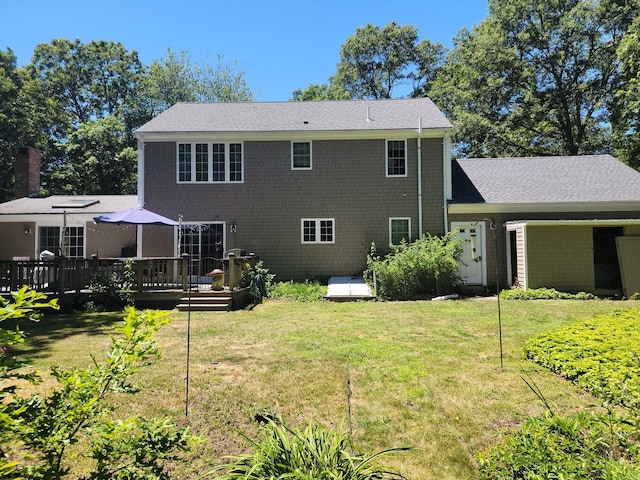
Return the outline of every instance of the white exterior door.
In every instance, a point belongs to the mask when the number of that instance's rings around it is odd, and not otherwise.
[[[486,285],[486,261],[485,222],[461,223],[463,222],[452,222],[451,226],[456,235],[464,240],[463,247],[463,252],[458,267],[459,272],[461,277],[467,285]]]

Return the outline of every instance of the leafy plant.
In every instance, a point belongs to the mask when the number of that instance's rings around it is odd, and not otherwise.
[[[94,460],[93,469],[86,478],[135,479],[159,479],[168,478],[163,465],[164,461],[175,457],[177,452],[187,450],[194,438],[187,429],[179,429],[167,420],[151,420],[138,416],[119,421],[111,418],[114,408],[109,398],[118,393],[134,394],[139,390],[129,380],[140,368],[150,364],[152,358],[160,355],[153,335],[167,320],[165,315],[158,312],[139,313],[132,308],[127,308],[123,324],[115,329],[117,335],[111,336],[112,344],[104,361],[100,363],[94,359],[93,365],[84,369],[67,369],[54,365],[50,371],[61,387],[46,396],[34,394],[29,397],[19,397],[15,384],[5,386],[8,380],[22,379],[35,383],[39,377],[34,373],[16,373],[15,367],[25,367],[24,363],[1,356],[0,421],[1,425],[0,470],[4,478],[61,479],[71,473],[71,466],[79,454]],[[22,289],[15,297],[13,304],[3,304],[0,310],[0,320],[28,316],[34,318],[36,308],[57,306],[57,302],[41,303],[44,298],[41,294]],[[2,341],[10,345],[24,340],[24,333],[0,330]]]
[[[462,240],[451,232],[442,237],[426,234],[421,238],[412,243],[403,242],[397,246],[392,246],[392,252],[383,258],[378,255],[376,245],[372,243],[371,252],[367,259],[367,269],[364,274],[368,282],[373,283],[374,274],[378,285],[378,295],[384,298],[399,300],[403,300],[429,294],[435,294],[439,295],[444,291],[450,292],[462,283],[458,273],[458,261],[462,252]]]
[[[515,288],[513,289],[503,290],[499,293],[501,298],[511,300],[536,300],[540,299],[553,300],[563,299],[580,300],[593,300],[599,298],[592,294],[585,292],[579,292],[574,294],[558,291],[552,288],[547,288],[527,289]]]
[[[327,292],[327,286],[321,284],[317,281],[313,281],[305,280],[303,283],[291,281],[287,282],[279,282],[274,284],[271,293],[271,298],[284,299],[297,302],[308,302],[321,301]]]
[[[227,470],[225,474],[215,477],[220,480],[250,479],[274,479],[279,478],[328,480],[339,479],[348,480],[403,479],[402,475],[387,470],[373,463],[380,457],[395,452],[408,450],[408,448],[397,448],[385,450],[372,455],[353,454],[354,448],[350,435],[336,433],[317,423],[310,424],[303,431],[293,430],[276,419],[267,418],[264,428],[264,439],[260,442],[253,442],[256,452],[237,457],[233,462],[215,469],[212,473],[222,470]]]
[[[273,279],[275,278],[275,274],[269,273],[269,269],[264,266],[263,261],[260,260],[255,264],[244,269],[241,275],[240,284],[243,287],[249,287],[251,299],[255,303],[260,303],[263,298],[269,298],[273,287]]]
[[[548,412],[541,417],[528,419],[520,429],[486,454],[478,456],[481,479],[559,479],[563,478],[598,479],[633,479],[640,478],[640,418],[628,419],[610,410],[600,414],[584,412],[571,416],[561,416]]]
[[[524,357],[540,364],[561,375],[604,400],[635,408],[640,408],[640,353],[638,340],[640,336],[640,309],[617,310],[610,314],[597,316],[589,320],[560,329],[550,331],[532,338],[524,346]]]
[[[123,309],[126,306],[134,306],[135,300],[133,293],[133,288],[136,281],[136,276],[133,259],[125,260],[123,269],[121,273],[114,272],[110,275],[99,273],[92,279],[91,287],[93,300],[90,309],[96,310],[101,309],[107,311],[115,311]]]

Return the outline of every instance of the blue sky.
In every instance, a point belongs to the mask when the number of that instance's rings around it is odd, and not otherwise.
[[[129,0],[0,0],[0,50],[10,47],[17,56],[19,66],[29,63],[35,45],[57,38],[79,39],[84,42],[92,40],[107,40],[120,42],[129,50],[136,50],[145,65],[165,54],[169,46],[176,52],[186,51],[194,62],[204,62],[209,54],[213,60],[221,54],[226,62],[236,61],[244,71],[247,82],[260,101],[275,101],[288,100],[293,90],[306,88],[310,83],[324,83],[335,71],[341,45],[359,27],[369,23],[381,27],[394,20],[403,25],[410,24],[417,28],[420,39],[439,41],[449,48],[455,34],[462,28],[472,28],[487,15],[487,0],[452,0],[445,2],[434,0],[410,1],[403,0],[311,1],[246,0],[241,2],[229,0]]]

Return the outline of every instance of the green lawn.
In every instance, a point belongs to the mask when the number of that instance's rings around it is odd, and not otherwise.
[[[221,314],[191,313],[190,414],[185,420],[186,313],[168,312],[173,320],[158,334],[164,358],[139,374],[138,383],[143,389],[137,396],[124,398],[119,408],[123,416],[134,411],[148,416],[169,415],[206,439],[183,464],[175,464],[172,478],[199,478],[199,474],[226,460],[221,457],[246,451],[250,445],[244,436],[258,437],[252,414],[265,409],[275,412],[292,426],[302,426],[312,418],[337,429],[348,430],[347,379],[351,381],[351,420],[356,445],[369,454],[388,447],[411,446],[414,450],[386,458],[385,463],[411,479],[472,479],[477,477],[474,455],[499,441],[506,432],[518,426],[528,416],[541,414],[544,407],[521,378],[530,375],[558,414],[570,413],[597,402],[593,397],[536,365],[521,359],[522,346],[528,338],[543,331],[625,306],[625,302],[600,301],[502,301],[504,370],[500,364],[496,299],[476,299],[451,302],[295,303],[270,300],[250,310]],[[118,320],[111,313],[79,316],[48,315],[38,324],[23,326],[31,334],[24,351],[42,371],[51,364],[86,366],[92,353],[98,356],[110,343],[100,327]],[[40,388],[51,387],[46,380]]]

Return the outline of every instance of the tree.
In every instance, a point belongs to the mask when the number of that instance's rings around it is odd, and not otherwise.
[[[66,140],[57,144],[62,161],[55,166],[49,165],[46,173],[49,190],[61,193],[81,195],[110,193],[135,194],[137,190],[137,150],[130,146],[129,135],[124,123],[112,114],[103,118],[80,123],[76,129],[70,132]]]
[[[470,32],[464,31],[457,36],[444,68],[437,77],[430,94],[456,126],[457,153],[466,156],[495,156],[598,153],[610,150],[610,115],[615,93],[620,84],[619,67],[615,52],[629,24],[629,6],[637,0],[490,0],[488,17]]]
[[[313,101],[336,100],[347,100],[350,98],[349,93],[340,86],[330,80],[330,83],[326,84],[310,84],[305,90],[297,89],[293,91],[292,101]]]
[[[614,135],[621,159],[633,167],[640,170],[640,12],[620,44],[618,51],[618,57],[620,61],[624,81],[618,93],[619,109],[614,125]]]
[[[349,94],[350,98],[359,99],[369,98],[376,99],[392,98],[395,89],[413,82],[414,86],[412,96],[427,87],[444,54],[444,48],[439,44],[433,44],[426,40],[418,43],[417,29],[411,25],[401,26],[394,21],[381,28],[370,24],[356,29],[355,34],[348,38],[341,48],[337,71],[332,81],[343,88]]]

